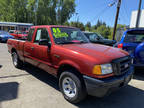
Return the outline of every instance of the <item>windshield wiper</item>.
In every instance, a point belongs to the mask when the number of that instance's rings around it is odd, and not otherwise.
[[[81,40],[83,41],[77,42],[80,43],[88,43],[88,42]]]
[[[67,42],[61,42],[57,44],[75,44],[77,42],[73,42],[69,41]]]
[[[89,43],[87,42],[82,40],[82,41],[75,42],[73,41],[68,41],[57,43],[60,44],[78,44],[85,43]]]

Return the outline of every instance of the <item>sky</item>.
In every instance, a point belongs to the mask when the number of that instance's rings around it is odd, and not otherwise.
[[[109,7],[109,4],[113,3],[115,1],[119,1],[117,0],[76,0],[76,11],[72,18],[71,17],[70,21],[75,21],[79,20],[79,21],[84,23],[85,25],[89,20],[93,26],[94,25],[96,24],[98,19],[102,21],[106,22],[106,24],[112,27],[114,24],[116,12],[117,5],[116,3],[111,7]],[[128,25],[130,24],[130,20],[132,11],[137,10],[137,8],[138,10],[139,0],[122,0],[122,2],[119,16],[118,23],[120,24],[124,24]],[[142,9],[144,9],[144,0],[142,0]]]

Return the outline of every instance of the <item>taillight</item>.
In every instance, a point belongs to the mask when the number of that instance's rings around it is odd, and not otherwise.
[[[123,44],[118,44],[118,48],[122,48],[121,49],[123,48]]]

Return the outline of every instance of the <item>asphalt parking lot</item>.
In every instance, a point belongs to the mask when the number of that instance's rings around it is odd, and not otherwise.
[[[20,70],[15,68],[14,67],[12,63],[10,54],[7,51],[7,45],[3,43],[0,43],[0,108],[77,108],[107,108],[144,108],[144,72],[141,71],[143,70],[137,70],[135,75],[134,76],[134,77],[127,87],[121,88],[121,89],[106,97],[102,98],[98,98],[90,96],[84,101],[78,104],[72,104],[66,101],[63,97],[58,88],[57,83],[57,79],[47,73],[32,66],[27,66]]]

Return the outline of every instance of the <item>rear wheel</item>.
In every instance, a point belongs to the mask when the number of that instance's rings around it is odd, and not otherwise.
[[[12,57],[13,65],[17,68],[21,68],[23,66],[23,62],[20,60],[18,54],[15,52],[12,53]]]
[[[80,76],[77,75],[70,71],[67,71],[63,72],[60,76],[59,81],[59,85],[60,89],[63,94],[64,98],[68,101],[72,103],[77,103],[83,100],[84,98],[85,100],[86,95],[87,95],[85,87],[83,82],[80,77]]]

